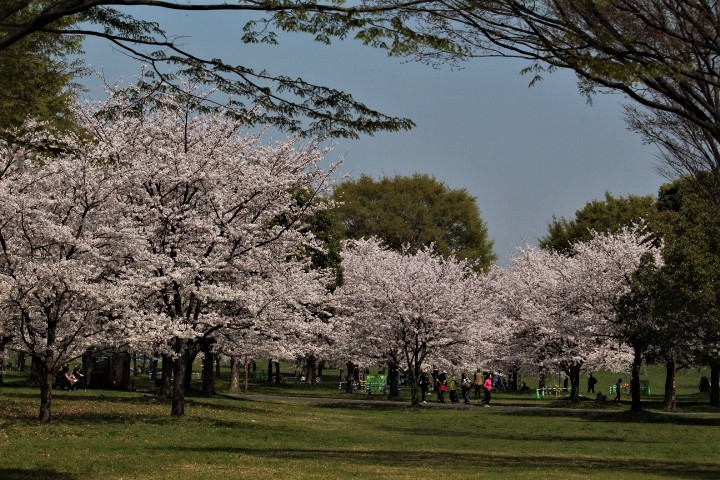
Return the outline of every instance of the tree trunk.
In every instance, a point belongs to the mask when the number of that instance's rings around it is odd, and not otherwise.
[[[388,362],[388,372],[389,392],[388,397],[391,398],[397,397],[399,394],[399,377],[397,365],[393,362]]]
[[[544,366],[540,366],[539,368],[538,377],[538,388],[545,388],[546,380],[546,378]]]
[[[4,385],[4,381],[3,377],[4,375],[5,361],[5,352],[4,348],[1,344],[0,347],[0,386]]]
[[[268,375],[267,379],[268,383],[272,383],[273,379],[273,363],[272,359],[270,359],[268,360],[268,364],[267,375]]]
[[[16,363],[16,367],[18,371],[24,372],[26,368],[26,357],[25,353],[20,352],[18,353],[17,354]]]
[[[305,358],[305,375],[306,381],[312,385],[315,385],[315,356],[310,355]]]
[[[710,364],[711,369],[710,382],[710,405],[720,405],[720,362],[714,362]]]
[[[631,374],[631,411],[636,412],[642,411],[642,408],[640,396],[640,371],[642,363],[642,350],[638,347],[634,347],[634,355]]]
[[[39,362],[41,361],[34,356],[36,355],[32,355],[31,360],[31,367],[30,376],[29,380],[31,384],[38,384],[41,382],[41,378],[42,372],[41,374],[42,367]]]
[[[202,394],[205,396],[210,396],[215,395],[215,378],[214,374],[215,356],[212,350],[212,342],[208,342],[204,347],[203,377],[202,390]]]
[[[163,355],[162,362],[162,372],[160,388],[158,394],[159,397],[163,399],[170,399],[172,396],[172,377],[174,369],[175,360],[171,356]]]
[[[274,362],[275,368],[275,383],[279,386],[282,382],[281,372],[280,369],[280,362]]]
[[[151,374],[150,379],[155,380],[157,379],[157,370],[158,362],[157,358],[153,358],[153,360],[151,364]]]
[[[666,359],[666,375],[664,389],[664,408],[669,410],[676,408],[676,372],[677,366],[674,351]]]
[[[235,357],[231,357],[230,362],[230,391],[236,392],[240,390],[240,384],[241,380],[240,375],[240,363]]]
[[[198,349],[190,349],[186,358],[185,373],[185,382],[184,389],[188,392],[192,390],[192,383],[193,365],[198,353]]]
[[[421,398],[419,388],[419,378],[422,371],[419,364],[415,364],[413,368],[410,370],[411,376],[410,380],[411,396],[411,406],[416,406],[420,404]]]
[[[249,360],[247,356],[245,356],[244,359],[244,393],[248,393],[249,375]]]
[[[191,360],[192,354],[188,345],[183,341],[179,339],[176,342],[176,352],[180,352],[180,356],[175,360],[174,368],[171,416],[183,416],[185,403],[186,369]]]
[[[568,374],[570,381],[571,385],[570,400],[573,402],[579,402],[580,398],[580,373],[583,365],[574,365],[568,368]]]
[[[346,380],[346,384],[345,389],[346,393],[353,393],[354,373],[355,366],[353,362],[348,361],[346,365],[347,369]]]
[[[32,360],[37,367],[40,383],[40,404],[38,420],[43,423],[48,423],[51,418],[51,410],[52,388],[54,380],[54,373],[51,362],[46,359],[42,359],[33,355]]]

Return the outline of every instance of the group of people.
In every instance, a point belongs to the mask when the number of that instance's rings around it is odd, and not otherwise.
[[[65,390],[75,390],[79,388],[85,388],[85,379],[80,366],[76,366],[70,373],[69,367],[66,365],[57,370],[55,374],[55,380],[53,386],[53,388]]]
[[[597,380],[592,373],[591,373],[588,379],[587,393],[595,393],[595,385],[597,384]],[[615,384],[615,396],[614,401],[619,402],[623,385],[623,381],[620,377]],[[599,391],[596,396],[596,400],[601,401],[610,401],[610,398],[605,395]]]
[[[437,396],[436,401],[439,403],[446,403],[445,396],[447,392],[451,403],[459,403],[460,399],[457,394],[457,388],[458,382],[454,375],[448,375],[447,371],[442,371],[434,370],[432,374],[432,383],[429,375],[427,371],[423,371],[420,376],[419,382],[422,398],[422,403],[426,403],[431,384]],[[462,397],[464,404],[471,404],[470,396],[474,389],[475,399],[479,400],[481,405],[488,406],[491,400],[491,393],[494,388],[492,374],[478,369],[473,378],[470,378],[468,374],[464,372],[461,374],[460,383]],[[481,391],[484,397],[480,401]]]

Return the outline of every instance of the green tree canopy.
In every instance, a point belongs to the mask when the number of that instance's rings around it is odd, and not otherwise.
[[[64,129],[74,124],[70,107],[77,87],[71,82],[82,70],[80,63],[69,60],[69,56],[80,53],[81,39],[69,37],[60,38],[41,32],[36,32],[25,37],[0,51],[0,76],[3,80],[3,85],[0,91],[0,131],[5,131],[22,126],[29,119],[46,122],[50,128]]]
[[[649,220],[655,215],[656,209],[654,196],[644,196],[630,195],[626,197],[616,197],[606,191],[604,200],[594,200],[588,203],[581,209],[576,211],[574,219],[568,220],[563,217],[553,219],[548,226],[548,234],[539,239],[539,245],[543,248],[561,252],[568,251],[573,243],[590,240],[592,230],[601,233],[615,233],[624,227],[643,220]]]
[[[658,200],[659,220],[656,228],[663,236],[665,244],[663,253],[665,264],[661,271],[664,290],[658,301],[662,302],[664,309],[673,315],[695,355],[696,363],[710,364],[716,377],[720,374],[720,357],[717,352],[720,348],[720,221],[693,179],[684,178],[661,187]],[[720,391],[716,382],[711,399],[711,403],[720,403]]]
[[[442,255],[452,255],[475,262],[478,269],[488,269],[496,258],[492,250],[493,242],[488,239],[488,232],[475,199],[464,189],[453,189],[431,176],[423,174],[408,176],[384,177],[378,180],[365,175],[357,180],[351,180],[338,185],[332,198],[341,203],[332,211],[345,237],[355,239],[377,236],[390,248],[400,250],[406,245],[412,250],[434,243],[437,252]]]

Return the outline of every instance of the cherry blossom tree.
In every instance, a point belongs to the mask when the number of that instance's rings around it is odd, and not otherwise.
[[[448,369],[461,363],[484,330],[483,326],[485,301],[488,297],[483,277],[473,272],[469,265],[452,257],[444,259],[428,248],[422,249],[414,255],[385,249],[376,238],[366,240],[358,240],[345,243],[343,262],[345,284],[335,292],[337,314],[334,320],[342,343],[363,351],[368,358],[395,364],[405,369],[411,381],[412,405],[419,404],[418,380],[424,364],[430,363]]]
[[[328,317],[327,306],[328,300],[325,285],[333,278],[324,271],[307,269],[305,264],[297,262],[275,262],[273,272],[268,272],[261,278],[254,279],[253,289],[256,293],[259,307],[253,311],[247,309],[244,317],[238,317],[234,323],[228,325],[218,334],[218,346],[221,351],[235,359],[243,359],[246,368],[251,359],[268,358],[278,361],[291,361],[297,358],[311,353],[320,358],[326,345],[329,332],[329,323],[323,319]]]
[[[651,252],[659,258],[658,250],[647,239],[641,228],[627,228],[615,234],[594,234],[591,240],[574,244],[571,252],[567,255],[526,246],[512,260],[512,267],[500,272],[495,281],[496,305],[500,319],[498,340],[504,347],[504,356],[507,361],[519,364],[533,364],[561,369],[571,380],[571,399],[579,400],[579,376],[583,368],[604,368],[615,371],[626,370],[632,360],[631,352],[621,342],[616,320],[616,306],[620,298],[630,290],[632,273],[637,269],[644,254]]]
[[[124,333],[127,325],[120,322],[126,312],[129,286],[122,272],[128,245],[116,195],[125,170],[109,168],[96,162],[98,150],[70,137],[63,139],[63,149],[53,138],[30,136],[23,138],[23,146],[0,144],[0,293],[0,317],[5,325],[2,329],[13,337],[14,347],[31,355],[40,372],[40,420],[47,423],[51,417],[52,386],[56,370],[81,355],[90,346],[100,347],[130,340]],[[32,144],[41,144],[56,151],[52,156],[43,156]]]
[[[125,185],[119,197],[142,242],[133,254],[139,314],[151,319],[154,330],[167,342],[158,346],[176,359],[174,368],[172,415],[184,415],[185,367],[223,329],[245,325],[248,319],[259,319],[263,309],[268,308],[268,286],[283,276],[296,282],[297,296],[288,295],[288,289],[283,290],[282,303],[295,306],[296,318],[316,300],[301,299],[310,291],[302,284],[316,282],[319,274],[309,273],[302,278],[297,272],[309,271],[309,261],[302,255],[306,248],[320,248],[312,233],[301,227],[303,218],[317,209],[321,203],[312,200],[326,193],[333,172],[324,172],[318,165],[328,152],[313,142],[301,145],[298,138],[263,146],[258,135],[241,135],[239,123],[218,113],[197,114],[199,93],[189,90],[192,94],[159,97],[148,109],[141,103],[126,105],[127,91],[113,92],[106,103],[86,106],[79,114],[87,129],[118,165],[128,165]],[[310,200],[296,201],[298,191],[311,192]],[[288,265],[295,270],[290,275]]]

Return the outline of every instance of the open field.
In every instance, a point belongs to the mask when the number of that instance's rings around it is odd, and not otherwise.
[[[720,478],[720,410],[703,404],[699,396],[690,392],[681,397],[681,414],[668,414],[655,409],[638,415],[624,411],[628,407],[587,401],[572,409],[561,400],[535,400],[533,395],[498,394],[495,407],[443,408],[433,404],[420,408],[409,408],[406,403],[371,402],[359,405],[279,401],[257,396],[251,400],[191,397],[183,419],[169,417],[170,406],[138,392],[58,391],[53,397],[53,421],[45,426],[36,422],[38,394],[11,374],[0,389],[0,479],[249,479],[326,479],[345,478],[368,479],[429,479],[660,478]],[[296,394],[330,397],[367,399],[363,394],[339,394],[335,385],[322,388],[303,385],[265,386],[252,384],[255,393]],[[649,398],[648,407],[655,407],[655,399]]]

